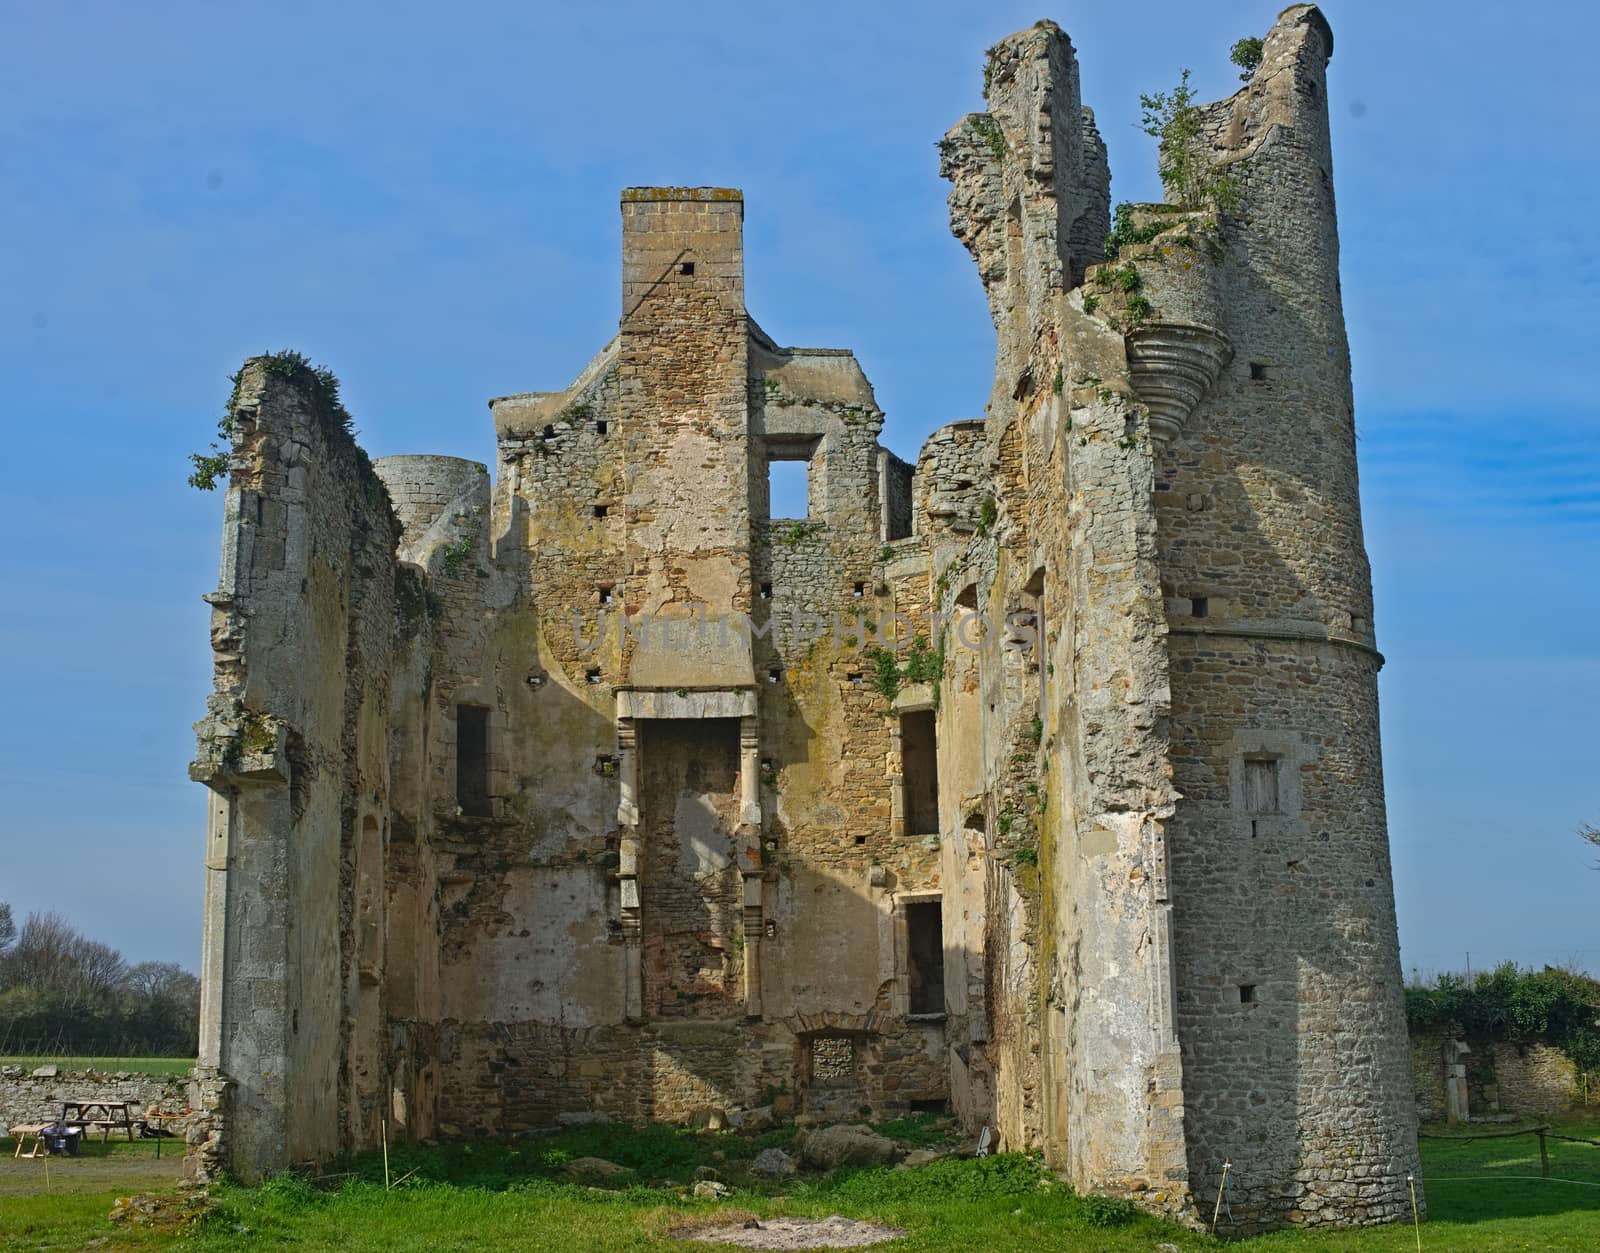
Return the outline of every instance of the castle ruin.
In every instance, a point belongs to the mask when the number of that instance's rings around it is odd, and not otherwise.
[[[1325,77],[1333,36],[1314,6],[1283,12],[1247,85],[1202,111],[1207,159],[1241,190],[1233,210],[1138,207],[1139,239],[1108,258],[1109,169],[1066,34],[1044,21],[989,52],[985,112],[961,120],[940,144],[954,233],[976,260],[998,336],[995,382],[983,417],[944,426],[908,465],[878,443],[885,415],[850,351],[780,347],[745,311],[742,195],[726,188],[631,188],[623,193],[620,330],[566,389],[491,400],[498,463],[360,453],[325,378],[283,357],[246,362],[234,399],[221,580],[210,600],[216,677],[191,774],[210,788],[197,1167],[246,1177],[400,1137],[515,1134],[587,1110],[635,1120],[740,1119],[753,1109],[836,1121],[946,1108],[1008,1149],[1040,1148],[1072,1184],[1192,1220],[1229,1170],[1231,1229],[1400,1218],[1417,1155],[1381,772],[1370,576],[1361,533],[1349,359],[1341,305]],[[772,517],[767,473],[773,461],[805,461],[810,505],[803,520]]]

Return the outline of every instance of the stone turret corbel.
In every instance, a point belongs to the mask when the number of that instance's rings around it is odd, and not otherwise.
[[[197,743],[196,756],[189,766],[190,778],[220,792],[244,783],[288,783],[291,771],[288,755],[289,727],[281,718],[248,709],[241,705],[213,698],[213,707],[206,718],[195,724]]]
[[[1124,331],[1130,385],[1148,410],[1151,438],[1160,446],[1173,442],[1233,356],[1233,345],[1223,330],[1220,264],[1223,253],[1221,225],[1214,210],[1182,212],[1167,206],[1135,206],[1131,219],[1136,229],[1160,231],[1145,242],[1123,246],[1115,258],[1098,269],[1096,283]]]
[[[1151,438],[1163,447],[1177,438],[1188,419],[1232,357],[1232,344],[1226,335],[1212,327],[1186,322],[1160,321],[1145,324],[1125,336],[1130,383],[1148,410]]]

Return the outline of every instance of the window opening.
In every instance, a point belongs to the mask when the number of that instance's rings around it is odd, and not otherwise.
[[[488,708],[458,704],[456,712],[457,750],[457,803],[464,816],[486,817],[492,814],[488,784]]]
[[[906,907],[910,989],[910,1012],[914,1014],[944,1013],[944,963],[942,929],[942,909],[939,901],[910,903]]]

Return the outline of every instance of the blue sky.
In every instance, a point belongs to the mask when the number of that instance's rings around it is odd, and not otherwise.
[[[221,498],[187,489],[185,453],[205,442],[240,359],[294,346],[336,369],[371,453],[436,452],[491,459],[488,396],[562,386],[615,329],[619,300],[617,191],[630,183],[724,184],[746,190],[748,306],[782,343],[854,347],[889,416],[886,441],[907,457],[936,425],[982,413],[994,343],[973,265],[948,232],[934,141],[980,99],[982,51],[1000,36],[1050,15],[1072,34],[1111,155],[1115,199],[1158,198],[1152,150],[1135,128],[1138,92],[1166,88],[1187,65],[1208,100],[1233,89],[1228,46],[1271,25],[1273,4],[896,5],[430,5],[2,4],[0,143],[0,513],[5,607],[0,616],[0,900],[60,912],[133,957],[197,961],[203,800],[184,772],[210,676],[204,592],[215,585]],[[1573,829],[1600,816],[1595,710],[1600,707],[1600,410],[1592,375],[1600,270],[1590,221],[1600,182],[1591,153],[1599,95],[1589,61],[1600,27],[1592,5],[1328,5],[1337,40],[1330,87],[1368,542],[1375,570],[1391,834],[1406,968],[1600,959],[1600,880]]]

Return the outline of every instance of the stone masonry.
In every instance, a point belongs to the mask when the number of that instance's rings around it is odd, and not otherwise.
[[[31,1068],[0,1066],[0,1126],[49,1122],[59,1118],[65,1101],[128,1101],[138,1106],[130,1114],[136,1122],[146,1109],[183,1115],[188,1107],[187,1080],[174,1076],[159,1076],[136,1073],[62,1069],[55,1067]],[[176,1135],[183,1135],[186,1122],[181,1118],[161,1124]]]
[[[1106,256],[1111,200],[1106,157],[1066,34],[1044,21],[989,51],[985,112],[962,119],[939,144],[954,234],[974,257],[997,332],[996,376],[983,415],[936,431],[912,466],[880,446],[884,415],[851,352],[779,346],[744,310],[743,197],[734,189],[650,187],[623,192],[620,330],[566,389],[492,399],[496,467],[428,455],[366,460],[311,379],[260,357],[239,375],[220,585],[211,596],[216,677],[191,774],[211,790],[196,1171],[225,1167],[246,1178],[397,1137],[517,1134],[574,1112],[685,1122],[761,1109],[815,1120],[946,1108],[1008,1149],[1039,1148],[1072,1184],[1196,1222],[1230,1162],[1229,1231],[1400,1218],[1417,1149],[1379,758],[1371,584],[1362,539],[1326,108],[1331,31],[1315,7],[1282,13],[1250,83],[1202,111],[1207,158],[1243,192],[1227,211],[1136,206],[1147,240]],[[807,464],[806,516],[771,517],[768,465]]]

